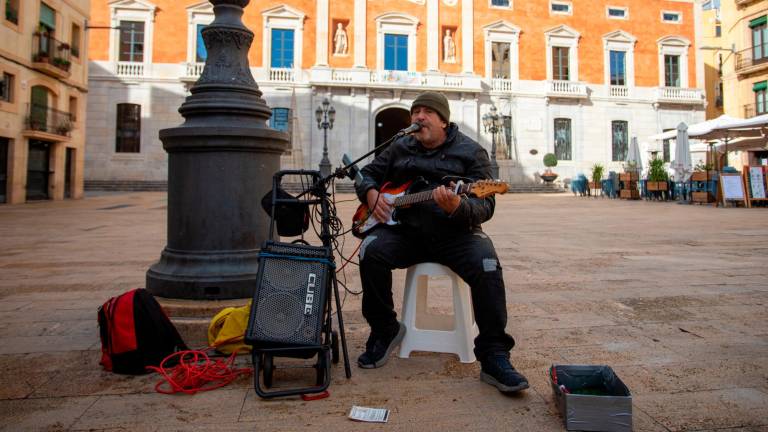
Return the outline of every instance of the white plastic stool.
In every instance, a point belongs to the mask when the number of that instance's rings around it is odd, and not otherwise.
[[[476,359],[473,352],[474,340],[478,332],[473,313],[470,290],[461,278],[447,267],[436,263],[421,263],[408,268],[406,275],[403,305],[403,322],[406,328],[405,336],[400,346],[399,357],[407,359],[412,351],[425,351],[457,354],[462,363],[473,363]],[[427,314],[427,294],[429,278],[441,276],[450,278],[452,285],[454,315]],[[425,328],[417,327],[417,319],[420,326]]]

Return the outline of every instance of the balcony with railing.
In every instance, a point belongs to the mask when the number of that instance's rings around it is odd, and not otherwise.
[[[704,100],[703,90],[694,88],[668,87],[660,87],[656,89],[656,103],[677,104],[702,104]]]
[[[611,85],[609,87],[609,97],[614,98],[628,98],[630,95],[630,90],[628,86]]]
[[[145,76],[145,70],[144,63],[138,62],[118,61],[115,65],[115,73],[118,77],[125,78],[137,78]]]
[[[743,110],[744,118],[749,118],[754,117],[760,115],[768,114],[768,104],[764,104],[758,105],[754,103],[750,104],[743,105]]]
[[[59,78],[65,78],[70,76],[69,70],[71,65],[70,56],[70,48],[69,44],[56,40],[51,33],[45,32],[34,32],[32,40],[32,68],[49,75]]]
[[[755,73],[764,71],[768,71],[768,45],[763,44],[736,52],[736,73],[740,75]]]
[[[515,82],[517,82],[510,79],[502,78],[491,78],[490,81],[490,85],[491,91],[498,92],[510,92],[516,89]]]
[[[478,77],[431,72],[399,71],[385,70],[350,69],[311,69],[310,82],[317,84],[346,86],[357,85],[362,87],[385,88],[397,88],[404,89],[415,88],[422,89],[426,88],[442,90],[460,89],[469,92],[481,90],[481,81]]]
[[[581,82],[558,80],[551,81],[547,81],[546,94],[547,97],[567,98],[587,98],[588,96],[586,84]]]
[[[186,82],[194,82],[198,80],[202,73],[205,66],[205,62],[189,62],[184,64],[184,74],[180,78],[181,81]]]
[[[58,141],[68,140],[73,126],[73,122],[71,114],[67,112],[48,107],[49,106],[33,103],[27,103],[27,113],[25,119],[23,135],[27,137]]]

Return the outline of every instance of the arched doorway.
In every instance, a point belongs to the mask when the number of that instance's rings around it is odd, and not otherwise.
[[[381,111],[376,115],[375,122],[375,146],[379,145],[396,134],[400,130],[409,126],[410,124],[410,112],[404,108],[392,107]],[[380,153],[380,150],[376,154]]]

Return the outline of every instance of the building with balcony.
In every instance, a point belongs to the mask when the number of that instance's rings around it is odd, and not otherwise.
[[[88,89],[88,68],[85,32],[90,6],[90,0],[6,0],[0,3],[0,38],[3,42],[0,48],[0,203],[22,203],[29,200],[76,198],[83,197],[86,98]]]
[[[723,107],[725,114],[738,118],[748,118],[768,113],[768,2],[759,0],[722,0],[720,4],[720,13],[722,29],[721,53],[723,58],[722,65]],[[760,165],[768,159],[768,151],[761,142],[752,143],[745,141],[741,144],[729,148],[736,151],[728,157],[729,163],[739,169],[744,165]]]
[[[704,77],[697,62],[697,23],[701,23],[701,6],[692,0],[626,0],[619,3],[608,0],[292,0],[250,2],[242,19],[255,35],[249,54],[251,70],[273,112],[269,126],[290,132],[293,147],[282,159],[283,167],[317,168],[323,154],[323,133],[314,117],[315,110],[327,97],[336,112],[334,127],[328,131],[328,150],[332,164],[337,167],[343,155],[360,156],[408,125],[410,104],[425,88],[444,92],[451,103],[451,120],[491,152],[494,146],[502,180],[518,183],[539,181],[544,153],[556,153],[560,178],[569,178],[599,162],[611,170],[620,170],[632,137],[642,141],[683,121],[690,124],[704,120]],[[198,0],[110,0],[93,4],[92,23],[108,30],[90,32],[91,59],[86,184],[96,186],[154,186],[167,180],[167,158],[157,134],[160,129],[178,125],[182,120],[177,110],[200,74],[207,56],[201,32],[214,18],[210,3]],[[482,117],[495,107],[504,125],[494,136],[483,128]]]

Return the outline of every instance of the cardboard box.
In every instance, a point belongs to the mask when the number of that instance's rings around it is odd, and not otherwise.
[[[620,173],[619,176],[620,181],[638,181],[639,179],[639,174],[636,172],[630,172],[626,173]]]
[[[708,192],[692,192],[692,200],[693,202],[702,203],[707,203],[714,202],[714,197]]]
[[[552,365],[550,369],[550,381],[558,408],[563,418],[567,430],[622,432],[628,432],[632,430],[632,400],[630,391],[609,366],[601,365]]]
[[[620,190],[620,198],[625,199],[638,199],[640,198],[639,191],[635,189],[624,189]]]
[[[648,181],[646,185],[647,185],[647,190],[650,191],[666,191],[668,188],[668,183],[664,181]]]

